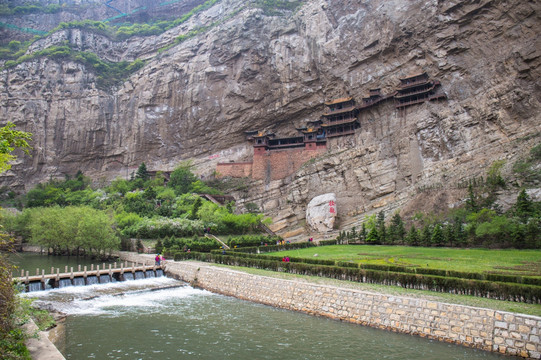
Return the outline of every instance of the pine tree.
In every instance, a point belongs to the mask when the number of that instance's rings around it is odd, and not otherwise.
[[[442,228],[440,224],[436,224],[436,225],[433,229],[431,237],[431,241],[432,245],[436,246],[440,246],[443,245],[444,241],[444,237]]]
[[[359,238],[360,242],[365,242],[367,236],[366,227],[365,223],[362,223],[362,227],[360,232],[359,233]]]
[[[524,189],[522,189],[517,198],[517,201],[515,205],[515,212],[518,217],[524,222],[533,214],[533,203],[531,199]]]
[[[456,241],[455,238],[454,228],[453,224],[449,223],[445,225],[443,230],[444,234],[444,239],[446,244],[447,244],[451,247],[453,247]]]
[[[424,246],[430,246],[431,239],[432,233],[431,228],[429,225],[425,225],[422,230],[420,238],[421,244]]]
[[[477,199],[477,198],[473,190],[473,186],[470,184],[468,187],[468,197],[466,201],[466,208],[471,212],[475,212],[478,210]]]
[[[141,179],[144,181],[148,180],[150,176],[147,170],[146,164],[143,162],[138,168],[138,169],[135,176],[136,179]]]
[[[377,216],[377,233],[379,241],[379,243],[383,244],[387,242],[387,233],[385,223],[385,215],[383,211],[380,211]]]
[[[379,244],[380,242],[380,240],[377,229],[375,227],[370,229],[366,237],[366,242],[370,244]]]
[[[197,214],[202,205],[202,201],[201,197],[197,197],[193,204],[189,215],[188,218],[193,220],[198,218],[198,214]]]
[[[419,235],[418,231],[414,225],[412,225],[406,237],[406,242],[411,246],[418,246],[419,244]]]
[[[391,220],[391,223],[389,227],[389,234],[390,242],[393,244],[400,243],[404,243],[405,231],[404,225],[399,213],[397,212],[396,212]]]

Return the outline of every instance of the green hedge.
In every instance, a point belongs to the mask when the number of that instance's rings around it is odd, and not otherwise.
[[[279,251],[299,249],[318,246],[312,242],[301,242],[297,243],[294,243],[279,245],[255,246],[230,249],[236,253],[248,253],[255,254],[260,253],[275,252]]]
[[[267,244],[273,245],[282,240],[282,238],[278,236],[273,236],[258,234],[252,235],[230,236],[225,240],[228,246],[232,248],[236,246],[239,248],[246,247],[256,247],[266,243]]]
[[[189,259],[238,266],[243,266],[269,270],[287,272],[295,274],[325,277],[343,280],[401,286],[405,288],[427,290],[477,296],[510,301],[534,303],[541,303],[541,286],[522,284],[469,279],[443,276],[396,272],[377,270],[355,267],[333,266],[292,261],[288,262],[283,262],[275,257],[258,257],[245,254],[234,253],[230,255],[222,255],[214,253],[178,252],[173,256],[176,261]]]
[[[365,269],[370,269],[382,271],[398,272],[437,276],[458,278],[476,280],[493,281],[541,286],[541,278],[537,277],[529,277],[509,275],[471,272],[464,272],[448,270],[423,268],[412,267],[408,267],[393,265],[363,264],[348,262],[337,262],[336,265],[346,267],[359,267]]]

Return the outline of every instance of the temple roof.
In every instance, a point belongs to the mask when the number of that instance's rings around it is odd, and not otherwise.
[[[356,118],[352,118],[350,119],[342,120],[320,125],[324,128],[327,128],[337,126],[353,123],[358,122]]]
[[[347,97],[343,98],[340,98],[326,102],[325,103],[326,106],[340,103],[350,101],[354,98],[351,97]]]
[[[427,73],[426,72],[423,72],[419,73],[411,74],[403,78],[400,78],[400,81],[403,81],[418,77],[424,76],[428,77]]]

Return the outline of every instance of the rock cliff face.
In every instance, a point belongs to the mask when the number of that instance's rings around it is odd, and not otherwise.
[[[144,161],[151,170],[170,170],[181,160],[193,158],[200,174],[210,176],[217,162],[249,160],[252,148],[245,141],[243,131],[264,129],[286,136],[295,132],[295,127],[320,117],[324,100],[350,95],[359,102],[370,88],[381,87],[383,93],[391,93],[405,75],[425,71],[440,82],[449,100],[414,105],[399,111],[388,101],[360,114],[361,126],[353,136],[330,140],[328,153],[306,164],[296,174],[283,180],[254,182],[248,191],[235,193],[240,203],[254,202],[275,219],[274,228],[282,232],[302,227],[306,205],[312,197],[329,192],[336,193],[342,227],[353,224],[365,213],[383,206],[387,209],[412,208],[420,203],[446,206],[459,202],[464,194],[455,186],[459,181],[484,174],[493,160],[506,159],[506,171],[538,141],[541,128],[541,40],[539,36],[541,4],[537,1],[497,1],[378,0],[306,1],[295,13],[271,17],[241,0],[223,0],[180,26],[160,35],[117,42],[80,30],[62,30],[33,44],[31,52],[65,40],[82,50],[90,50],[111,61],[146,59],[146,65],[118,88],[98,90],[94,72],[79,63],[38,58],[1,71],[0,101],[3,119],[11,119],[20,129],[34,133],[34,150],[32,158],[22,158],[2,179],[4,183],[24,188],[55,175],[73,174],[80,169],[94,178],[124,176]],[[165,51],[156,51],[177,36],[211,23],[210,29]],[[419,193],[419,188],[439,188],[437,192]]]

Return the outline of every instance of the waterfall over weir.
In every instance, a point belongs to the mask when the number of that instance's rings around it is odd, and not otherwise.
[[[148,278],[156,278],[163,277],[164,273],[162,269],[153,267],[139,267],[137,268],[134,267],[126,269],[101,270],[107,273],[100,273],[99,269],[91,274],[74,273],[54,274],[46,276],[45,275],[28,278],[18,278],[19,281],[24,282],[24,288],[25,292],[33,292],[57,288],[62,288],[74,286],[84,286],[102,284],[114,283],[118,281],[122,282],[127,281],[140,280]]]

